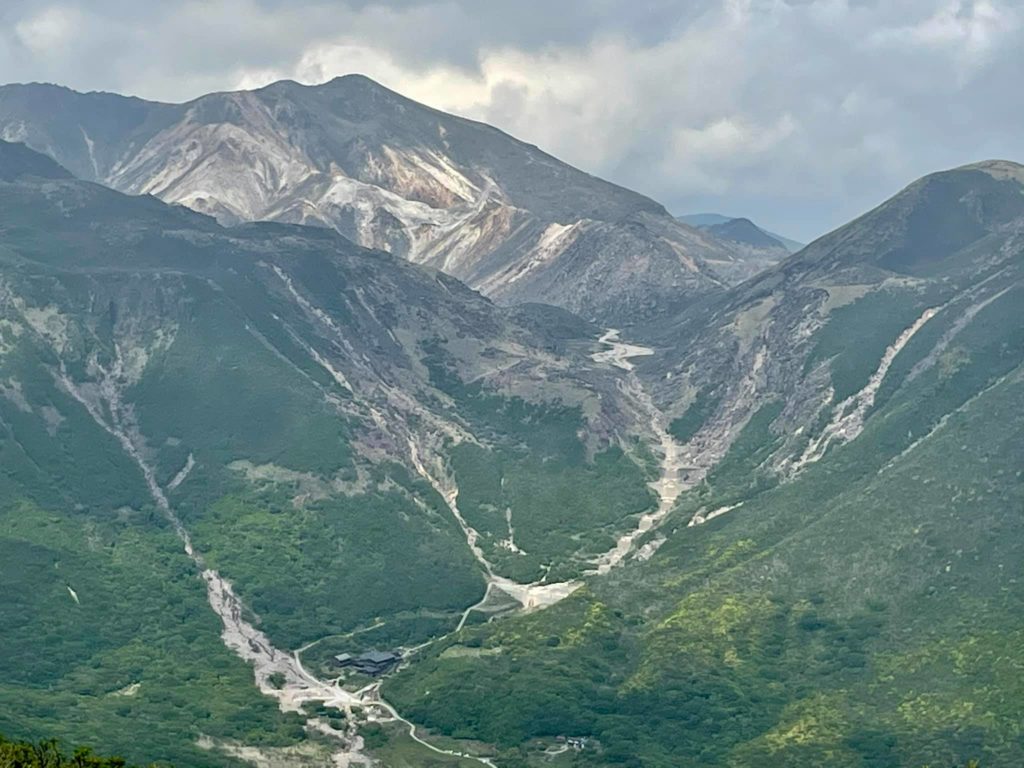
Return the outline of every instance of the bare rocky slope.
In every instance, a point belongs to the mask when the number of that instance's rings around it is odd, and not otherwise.
[[[676,221],[654,200],[588,175],[490,126],[442,113],[405,98],[362,76],[346,76],[313,88],[285,81],[255,91],[211,94],[185,104],[160,104],[103,93],[83,94],[49,85],[15,85],[0,87],[0,138],[21,142],[56,159],[80,178],[96,181],[130,194],[146,193],[216,216],[223,224],[262,219],[332,227],[363,246],[382,249],[447,272],[500,303],[541,302],[557,305],[608,325],[631,323],[683,308],[693,297],[718,292],[764,265],[750,260],[747,246],[722,240]]]

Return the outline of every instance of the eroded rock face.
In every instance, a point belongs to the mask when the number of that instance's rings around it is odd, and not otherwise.
[[[380,249],[446,271],[501,303],[548,302],[609,325],[629,324],[681,309],[695,297],[716,292],[767,264],[750,258],[743,243],[730,244],[675,220],[655,201],[582,172],[491,127],[426,108],[359,76],[348,76],[313,88],[284,81],[253,92],[213,94],[182,105],[157,104],[106,94],[81,94],[51,86],[8,86],[0,89],[0,138],[22,142],[53,157],[77,175],[131,194],[150,194],[213,216],[226,225],[262,219],[332,227],[364,247]]]

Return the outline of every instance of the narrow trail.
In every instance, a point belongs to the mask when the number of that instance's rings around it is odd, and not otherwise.
[[[390,714],[393,720],[401,723],[407,726],[409,735],[412,740],[435,753],[447,756],[460,758],[474,761],[492,768],[499,768],[491,759],[457,751],[444,749],[431,744],[417,735],[417,725],[404,718],[396,711],[394,707],[382,699],[378,699],[375,703]]]
[[[309,642],[295,650],[293,653],[300,654],[329,639],[334,639],[349,638],[378,628],[384,626],[385,622],[379,619],[372,624],[364,626],[348,632],[324,636]]]
[[[658,441],[656,451],[659,455],[659,477],[648,485],[658,495],[658,505],[654,510],[641,516],[635,529],[620,536],[614,548],[594,560],[595,568],[587,573],[601,575],[622,564],[633,551],[638,540],[661,525],[673,508],[678,497],[687,488],[679,481],[679,473],[685,467],[683,447],[668,431],[668,418],[656,405],[636,374],[631,358],[655,354],[653,349],[619,341],[619,330],[609,329],[597,340],[608,348],[592,355],[593,361],[609,363],[627,372],[622,386],[623,391],[633,398],[647,418],[649,428]]]
[[[478,602],[471,605],[464,610],[456,627],[455,632],[461,631],[464,627],[469,617],[473,611],[477,610],[486,604],[487,600],[490,598],[493,582],[488,581],[482,598]]]

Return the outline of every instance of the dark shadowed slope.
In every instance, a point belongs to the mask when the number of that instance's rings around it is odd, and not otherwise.
[[[786,249],[781,241],[762,230],[747,218],[737,218],[706,228],[719,238],[765,249]]]
[[[718,228],[724,228],[728,232],[730,227],[726,226],[733,222],[737,222],[740,231],[749,230],[748,224],[753,226],[761,235],[755,235],[760,239],[767,237],[779,243],[790,253],[794,253],[803,248],[805,244],[770,231],[743,217],[737,217],[727,216],[715,213],[700,213],[677,216],[678,220],[691,226],[707,231],[714,231]]]
[[[31,150],[23,144],[16,143],[0,142],[0,181],[13,182],[24,177],[32,177],[44,179],[64,179],[71,178],[71,174],[52,159]]]

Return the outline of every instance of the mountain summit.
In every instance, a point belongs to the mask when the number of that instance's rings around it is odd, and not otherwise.
[[[132,194],[147,193],[215,216],[223,223],[268,220],[332,227],[363,246],[385,250],[445,271],[502,303],[541,302],[558,305],[604,323],[629,323],[684,306],[695,296],[722,290],[728,283],[749,276],[751,267],[729,244],[674,220],[656,201],[585,173],[490,126],[428,108],[361,76],[345,76],[315,87],[284,80],[254,91],[211,94],[179,106],[99,93],[82,94],[53,85],[13,85],[0,88],[0,138],[22,142],[51,156],[78,176]]]

